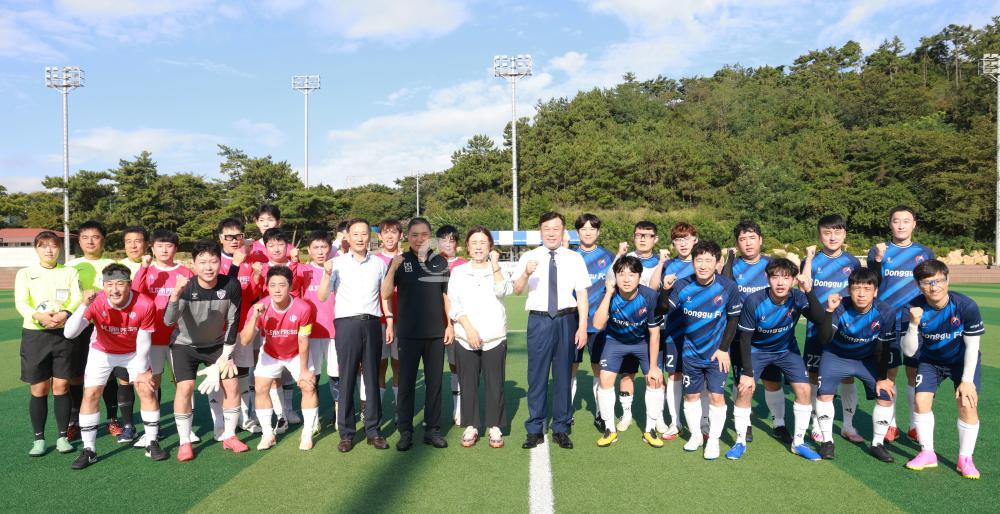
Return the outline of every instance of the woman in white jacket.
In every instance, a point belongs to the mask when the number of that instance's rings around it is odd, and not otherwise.
[[[501,428],[506,416],[504,395],[507,323],[502,298],[512,292],[513,284],[499,268],[499,254],[493,250],[493,240],[489,229],[478,225],[468,232],[465,243],[472,261],[456,267],[451,273],[448,289],[450,304],[449,316],[455,321],[455,335],[457,340],[456,361],[461,391],[461,423],[466,426],[462,439],[462,447],[472,447],[479,439],[480,416],[478,387],[481,373],[485,382],[485,420],[491,448],[500,448],[504,445]]]

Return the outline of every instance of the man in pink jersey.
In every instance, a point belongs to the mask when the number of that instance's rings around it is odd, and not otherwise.
[[[449,272],[458,266],[467,262],[465,259],[457,256],[457,243],[459,235],[457,228],[451,225],[444,225],[437,230],[436,235],[439,254],[447,259]],[[460,426],[460,414],[461,396],[460,385],[457,372],[455,352],[455,344],[445,346],[451,378],[450,382],[453,401],[453,419],[456,426]]]
[[[281,220],[280,210],[277,206],[268,204],[263,204],[257,210],[254,217],[255,224],[261,235],[261,239],[255,241],[251,240],[249,244],[250,248],[248,259],[250,263],[258,262],[265,263],[270,260],[264,239],[264,235],[268,230],[273,229],[280,228],[282,223]],[[292,249],[288,246],[286,253]]]
[[[394,257],[401,254],[400,243],[402,235],[402,225],[398,219],[386,219],[379,223],[379,230],[378,235],[381,247],[374,255],[384,262],[388,268]],[[383,398],[387,382],[386,378],[387,370],[390,365],[393,373],[392,384],[395,402],[398,396],[398,381],[399,365],[398,346],[393,342],[385,342],[385,331],[386,321],[384,316],[381,321],[382,325],[383,339],[382,353],[379,368],[379,396]],[[360,379],[361,387],[361,401],[360,410],[364,422],[365,401],[367,392],[364,386],[363,375]],[[397,302],[397,294],[394,290],[391,302],[394,312]]]
[[[135,384],[140,397],[142,418],[149,441],[146,447],[146,456],[158,461],[167,459],[168,455],[157,443],[158,426],[160,411],[155,392],[155,382],[150,365],[150,351],[157,315],[153,300],[131,290],[131,271],[124,265],[116,263],[106,266],[102,272],[102,292],[87,291],[81,304],[64,326],[64,337],[71,338],[79,336],[88,325],[93,323],[95,330],[90,346],[84,382],[85,389],[80,411],[80,425],[84,447],[80,455],[72,464],[72,469],[83,469],[97,462],[96,441],[99,418],[99,402],[106,384],[115,367],[127,368],[129,382]]]
[[[274,431],[270,423],[272,413],[271,398],[267,393],[281,378],[284,372],[289,373],[298,384],[302,393],[302,410],[304,418],[304,426],[300,438],[300,450],[310,450],[313,446],[312,428],[318,415],[314,370],[309,357],[309,338],[312,331],[315,314],[311,303],[291,295],[294,276],[291,270],[284,266],[275,266],[268,271],[267,280],[268,296],[257,303],[251,311],[249,319],[240,335],[241,345],[251,344],[259,331],[264,341],[255,372],[256,403],[258,419],[262,421],[263,434],[257,448],[262,451],[273,447],[276,443]]]
[[[294,280],[299,286],[292,294],[309,302],[313,307],[316,315],[309,341],[310,356],[316,375],[316,384],[318,385],[324,360],[327,364],[328,383],[333,401],[333,423],[336,424],[337,394],[339,375],[335,344],[334,313],[335,296],[330,296],[324,303],[318,300],[318,288],[323,276],[325,262],[338,254],[332,246],[328,233],[324,231],[314,231],[306,236],[305,242],[310,258],[310,263],[298,266]],[[320,421],[317,415],[316,423],[311,429],[315,435],[319,433]],[[303,430],[310,429],[305,426]]]

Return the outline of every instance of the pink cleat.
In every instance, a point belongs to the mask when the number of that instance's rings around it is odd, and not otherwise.
[[[922,450],[912,459],[906,463],[905,467],[909,469],[918,471],[930,468],[936,468],[938,463],[936,453],[933,451]]]
[[[195,456],[193,450],[191,443],[180,444],[177,455],[177,461],[182,462],[193,460]]]
[[[843,438],[847,439],[848,441],[856,443],[865,441],[864,439],[857,431],[848,429],[849,430],[842,430],[841,434]]]
[[[957,468],[958,472],[965,478],[977,480],[980,478],[980,473],[974,464],[971,456],[958,456]]]
[[[235,453],[240,453],[248,451],[249,447],[235,436],[233,436],[224,440],[222,446],[224,450],[229,450]]]

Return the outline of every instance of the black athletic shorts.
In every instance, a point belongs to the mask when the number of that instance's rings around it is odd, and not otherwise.
[[[171,346],[170,356],[171,358],[171,364],[175,382],[179,382],[187,380],[195,380],[200,365],[211,366],[222,356],[222,350],[224,345],[220,344],[207,347],[196,347],[189,345],[184,345],[176,344]]]
[[[51,378],[70,379],[82,377],[85,366],[85,357],[89,348],[85,345],[81,351],[75,342],[64,337],[62,329],[39,330],[27,329],[22,329],[22,333],[20,353],[21,361],[21,381],[31,384],[45,381]]]

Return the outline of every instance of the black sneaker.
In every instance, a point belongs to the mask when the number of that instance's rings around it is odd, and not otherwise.
[[[833,441],[827,441],[820,444],[819,453],[822,459],[827,460],[833,460],[835,456],[835,447]]]
[[[289,425],[287,419],[283,417],[279,417],[276,424],[274,431],[275,434],[283,434],[287,432]]]
[[[870,454],[878,460],[885,463],[893,463],[894,459],[887,449],[881,444],[871,446],[869,450]]]
[[[134,442],[137,436],[137,432],[133,424],[123,425],[121,433],[117,437],[117,443],[121,444],[125,444]]]
[[[423,440],[424,443],[438,449],[447,448],[448,444],[446,440],[440,434],[436,433],[430,433],[424,435]]]
[[[746,435],[745,438],[747,443],[753,442],[753,435],[752,426],[748,426],[746,431]]]
[[[783,444],[788,445],[792,444],[793,438],[786,427],[787,426],[782,425],[774,427],[773,431],[776,438],[780,440]]]
[[[75,470],[81,470],[97,462],[97,456],[95,452],[89,449],[84,448],[77,459],[71,464],[71,468]]]
[[[412,432],[401,432],[399,440],[396,444],[397,451],[403,452],[407,451],[412,448]]]
[[[145,450],[145,456],[155,461],[160,461],[165,460],[169,458],[169,454],[164,450],[160,447],[157,441],[150,441]]]
[[[594,420],[594,425],[598,432],[602,433],[606,432],[606,425],[603,419],[603,417],[596,417]]]

